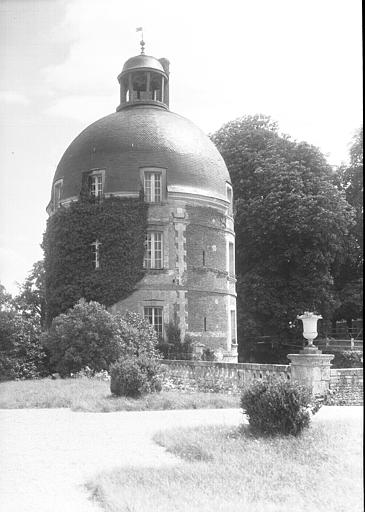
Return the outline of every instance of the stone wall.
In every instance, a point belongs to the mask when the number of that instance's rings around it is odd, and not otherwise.
[[[274,378],[290,379],[290,365],[284,365],[261,364],[251,363],[230,363],[195,361],[176,361],[164,360],[163,363],[166,369],[164,377],[164,389],[179,389],[183,391],[196,391],[215,392],[222,391],[230,393],[240,393],[243,387],[253,381],[258,379],[265,380],[270,380]]]
[[[330,374],[330,387],[331,399],[334,405],[363,405],[363,368],[347,368],[343,369],[331,369]]]
[[[239,394],[243,388],[255,380],[270,380],[274,378],[291,379],[291,365],[262,364],[254,363],[231,363],[200,361],[178,361],[164,360],[163,365],[165,369],[163,380],[163,389],[178,389],[183,391],[224,392]],[[330,369],[330,394],[329,403],[333,405],[363,405],[363,368],[357,369]]]

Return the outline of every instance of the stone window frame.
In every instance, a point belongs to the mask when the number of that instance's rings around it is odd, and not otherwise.
[[[229,275],[234,276],[235,276],[235,246],[234,241],[229,240],[228,243],[228,271]]]
[[[143,261],[143,268],[147,270],[162,270],[164,267],[164,233],[162,230],[150,229],[146,232],[145,245],[145,253]],[[161,265],[156,265],[156,251],[162,253],[161,254],[157,261],[159,261]],[[151,257],[149,258],[148,252],[149,236],[151,243]],[[156,243],[160,242],[160,251],[156,249]],[[156,240],[156,235],[160,236],[160,240]]]
[[[90,182],[88,184],[88,190],[91,197],[101,198],[104,194],[105,184],[105,169],[92,169],[87,173],[88,179]],[[99,186],[98,186],[96,194],[92,192],[92,186],[93,188],[92,181],[96,178],[98,178],[101,177],[101,190],[99,190]]]
[[[145,166],[140,168],[140,175],[141,183],[144,194],[144,199],[146,203],[153,204],[160,204],[166,201],[167,197],[166,169],[165,168]],[[147,199],[146,188],[146,174],[155,175],[160,175],[160,196],[158,201],[154,197],[149,200]],[[155,189],[152,195],[155,196]]]
[[[143,317],[152,325],[159,337],[159,338],[163,339],[164,333],[164,306],[160,304],[156,305],[157,304],[143,304]],[[161,313],[156,317],[157,309]],[[155,322],[156,318],[160,321],[157,323]],[[147,315],[146,310],[150,310]]]
[[[237,312],[235,307],[231,307],[229,310],[229,323],[230,337],[230,341],[231,345],[237,345]],[[232,314],[234,314],[234,322],[232,322]],[[234,323],[233,327],[232,323]]]
[[[63,186],[63,178],[55,181],[53,185],[53,209],[55,210],[60,207],[61,203],[62,192]]]
[[[96,238],[95,242],[93,242],[90,244],[92,248],[93,264],[95,270],[98,270],[100,267],[100,247],[102,244]]]
[[[226,182],[226,196],[227,200],[229,203],[228,210],[228,214],[229,216],[233,216],[233,189],[232,185],[228,182]]]

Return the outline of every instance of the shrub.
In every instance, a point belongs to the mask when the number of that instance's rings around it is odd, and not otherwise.
[[[165,358],[173,360],[192,360],[194,351],[193,344],[193,340],[187,334],[182,342],[181,337],[181,330],[175,323],[171,322],[165,326],[167,342],[161,342],[159,347]]]
[[[122,350],[124,357],[133,356],[138,357],[145,356],[149,358],[156,359],[161,358],[161,354],[158,350],[158,337],[156,332],[152,325],[145,319],[136,313],[132,312],[127,312],[125,316],[118,315],[115,317],[118,323],[118,331],[122,346]]]
[[[202,361],[216,361],[216,359],[217,359],[213,350],[209,348],[205,347],[203,350],[202,355],[201,357]]]
[[[96,302],[87,303],[82,299],[65,314],[61,314],[53,320],[50,329],[41,337],[46,349],[49,353],[52,371],[59,373],[63,377],[78,372],[83,368],[87,366],[94,372],[108,369],[110,364],[118,359],[122,353],[122,344],[119,329],[119,324],[115,317],[106,311],[105,307]]]
[[[340,351],[334,351],[328,350],[330,351],[324,351],[324,353],[331,353],[335,356],[332,362],[332,368],[361,368],[363,365],[362,361],[363,353],[359,351],[352,351],[348,350]]]
[[[277,381],[267,382],[257,381],[243,392],[241,399],[241,406],[248,417],[249,422],[253,429],[260,433],[272,435],[279,434],[290,435],[298,435],[304,428],[309,426],[310,420],[310,411],[315,412],[319,408],[317,403],[312,402],[312,397],[310,389],[292,382],[275,380]]]
[[[130,357],[119,360],[110,366],[110,375],[111,377],[110,386],[112,394],[119,396],[138,397],[144,394],[155,391],[161,391],[161,383],[158,375],[160,371],[160,366],[158,360],[150,359],[144,356],[140,357]]]

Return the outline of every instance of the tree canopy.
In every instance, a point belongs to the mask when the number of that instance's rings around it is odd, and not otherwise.
[[[318,149],[304,142],[292,141],[289,136],[279,134],[278,125],[266,116],[258,115],[244,117],[228,123],[211,137],[224,158],[231,176],[235,200],[236,262],[238,304],[239,336],[241,343],[261,336],[269,336],[289,339],[293,333],[288,323],[305,310],[317,310],[328,320],[338,305],[331,270],[334,260],[343,258],[346,245],[346,238],[354,222],[354,211],[346,200],[345,193],[336,187],[334,172]]]

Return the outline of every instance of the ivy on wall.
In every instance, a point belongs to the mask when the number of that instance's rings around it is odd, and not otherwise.
[[[72,307],[81,297],[88,301],[93,300],[109,306],[127,297],[144,275],[143,264],[145,235],[147,227],[147,215],[148,205],[143,202],[143,198],[128,198],[110,197],[102,200],[92,199],[83,199],[73,203],[68,207],[61,207],[49,218],[42,245],[45,255],[47,319],[48,326],[54,317]],[[100,265],[98,269],[94,269],[92,245],[97,239],[100,244]]]

